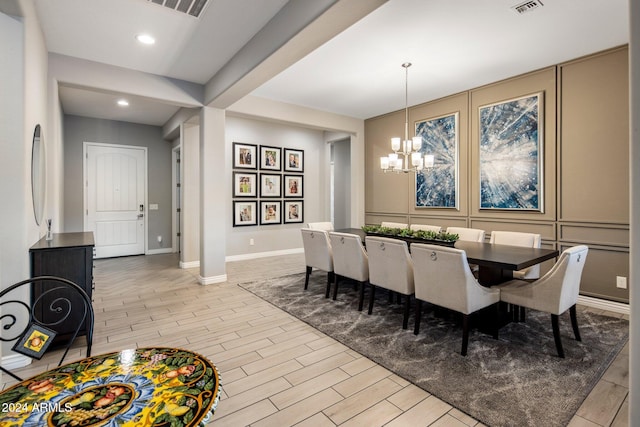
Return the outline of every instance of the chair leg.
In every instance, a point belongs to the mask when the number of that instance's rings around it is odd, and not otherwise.
[[[368,282],[369,281],[365,281],[359,283],[360,288],[359,293],[358,312],[363,310],[364,296],[365,287],[367,286]]]
[[[576,305],[573,305],[570,309],[570,316],[575,338],[577,341],[581,341],[581,338],[577,322],[576,309]]]
[[[372,312],[375,296],[375,289],[376,289],[375,285],[371,284],[370,283],[371,291],[369,304],[368,311],[369,316]]]
[[[461,355],[466,357],[467,353],[468,344],[469,332],[469,315],[465,314],[463,314],[463,331],[462,344]]]
[[[404,310],[403,325],[403,329],[407,330],[408,326],[408,322],[410,309],[410,303],[411,297],[410,295],[406,295]]]
[[[414,331],[414,335],[418,335],[419,333],[420,324],[421,318],[422,300],[416,298],[415,318]]]
[[[557,315],[552,314],[551,316],[552,322],[552,326],[554,337],[556,347],[558,355],[561,359],[565,357],[561,341],[560,333],[559,328],[559,316]]]
[[[526,307],[522,306],[520,306],[519,315],[519,321],[523,323],[526,322]]]
[[[312,271],[312,267],[308,266],[306,266],[306,271],[304,289],[307,290],[308,288],[309,279]]]
[[[328,272],[327,275],[327,285],[326,287],[325,298],[328,298],[330,294],[330,290],[331,284],[335,279],[335,274],[332,272]]]
[[[338,283],[341,276],[335,274],[334,287],[332,299],[335,301],[337,299]]]

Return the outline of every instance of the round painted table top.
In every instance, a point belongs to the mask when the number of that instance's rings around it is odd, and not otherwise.
[[[152,426],[157,425],[176,426],[196,426],[205,424],[213,414],[219,399],[221,389],[219,375],[214,365],[202,355],[183,349],[154,347],[133,349],[90,357],[51,370],[21,382],[0,393],[0,426],[66,427],[75,426]]]

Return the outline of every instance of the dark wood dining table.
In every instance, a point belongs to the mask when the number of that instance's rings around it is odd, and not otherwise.
[[[478,279],[480,283],[486,286],[491,286],[513,279],[513,271],[521,270],[526,268],[559,257],[559,251],[555,249],[520,247],[516,246],[464,241],[455,241],[454,247],[465,251],[468,262],[479,266],[479,274]],[[361,229],[353,228],[335,230],[335,231],[359,235],[363,241],[368,234]],[[393,236],[384,236],[404,240],[409,242],[431,243],[427,241],[422,242],[416,239]]]
[[[90,357],[61,366],[25,380],[0,392],[0,426],[48,426],[52,427],[81,426],[130,426],[175,425],[194,427],[202,426],[210,421],[218,403],[221,391],[219,374],[215,366],[205,357],[189,350],[174,348],[152,347],[125,350]]]

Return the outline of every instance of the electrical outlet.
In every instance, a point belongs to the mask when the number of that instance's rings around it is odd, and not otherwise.
[[[158,235],[157,238],[158,243],[161,243],[162,241],[163,240],[161,235]]]
[[[255,243],[253,238],[251,238],[249,242],[249,243],[252,247]]]
[[[616,279],[616,284],[617,288],[626,289],[627,289],[627,278],[622,276],[617,276]]]

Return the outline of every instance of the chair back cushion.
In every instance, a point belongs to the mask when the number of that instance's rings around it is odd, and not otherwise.
[[[397,228],[404,229],[408,228],[408,224],[404,223],[392,222],[381,222],[381,227],[393,228]]]
[[[413,243],[411,247],[411,255],[414,262],[415,288],[416,298],[425,301],[463,313],[469,314],[499,301],[499,291],[481,286],[474,277],[468,264],[466,254],[464,250],[434,245]]]
[[[328,231],[333,231],[334,227],[332,222],[315,222],[311,223],[308,223],[308,228],[312,229]]]
[[[490,239],[490,243],[509,245],[516,246],[537,248],[541,247],[541,234],[519,232],[503,231],[492,231]],[[538,264],[525,269],[513,272],[513,277],[519,279],[531,280],[540,278],[540,264]]]
[[[367,236],[365,239],[367,252],[369,259],[369,280],[371,284],[406,295],[410,295],[414,293],[414,276],[413,263],[408,250],[408,244],[403,240],[381,237]]]
[[[531,285],[532,291],[529,292],[530,300],[525,305],[531,308],[559,315],[563,313],[576,303],[579,295],[580,284],[582,273],[588,252],[588,248],[585,244],[569,248],[562,252],[558,260],[549,272]]]
[[[331,246],[329,240],[327,231],[302,228],[301,231],[302,235],[305,259],[306,266],[320,269],[325,271],[332,272],[333,270],[333,258]]]
[[[360,236],[354,234],[335,232],[329,232],[329,237],[333,254],[335,274],[353,279],[362,282],[367,281],[369,277],[368,257],[361,240]]]
[[[559,301],[559,313],[564,312],[576,303],[579,295],[581,278],[588,252],[588,247],[585,245],[579,245],[565,250],[562,255],[567,259],[566,264],[566,270]]]
[[[416,231],[420,230],[423,231],[432,231],[436,233],[440,233],[441,229],[441,227],[440,226],[421,224],[411,224],[410,227],[411,230]]]
[[[480,229],[467,228],[461,227],[448,227],[446,231],[449,234],[457,234],[460,241],[481,242],[485,242],[485,231]]]

